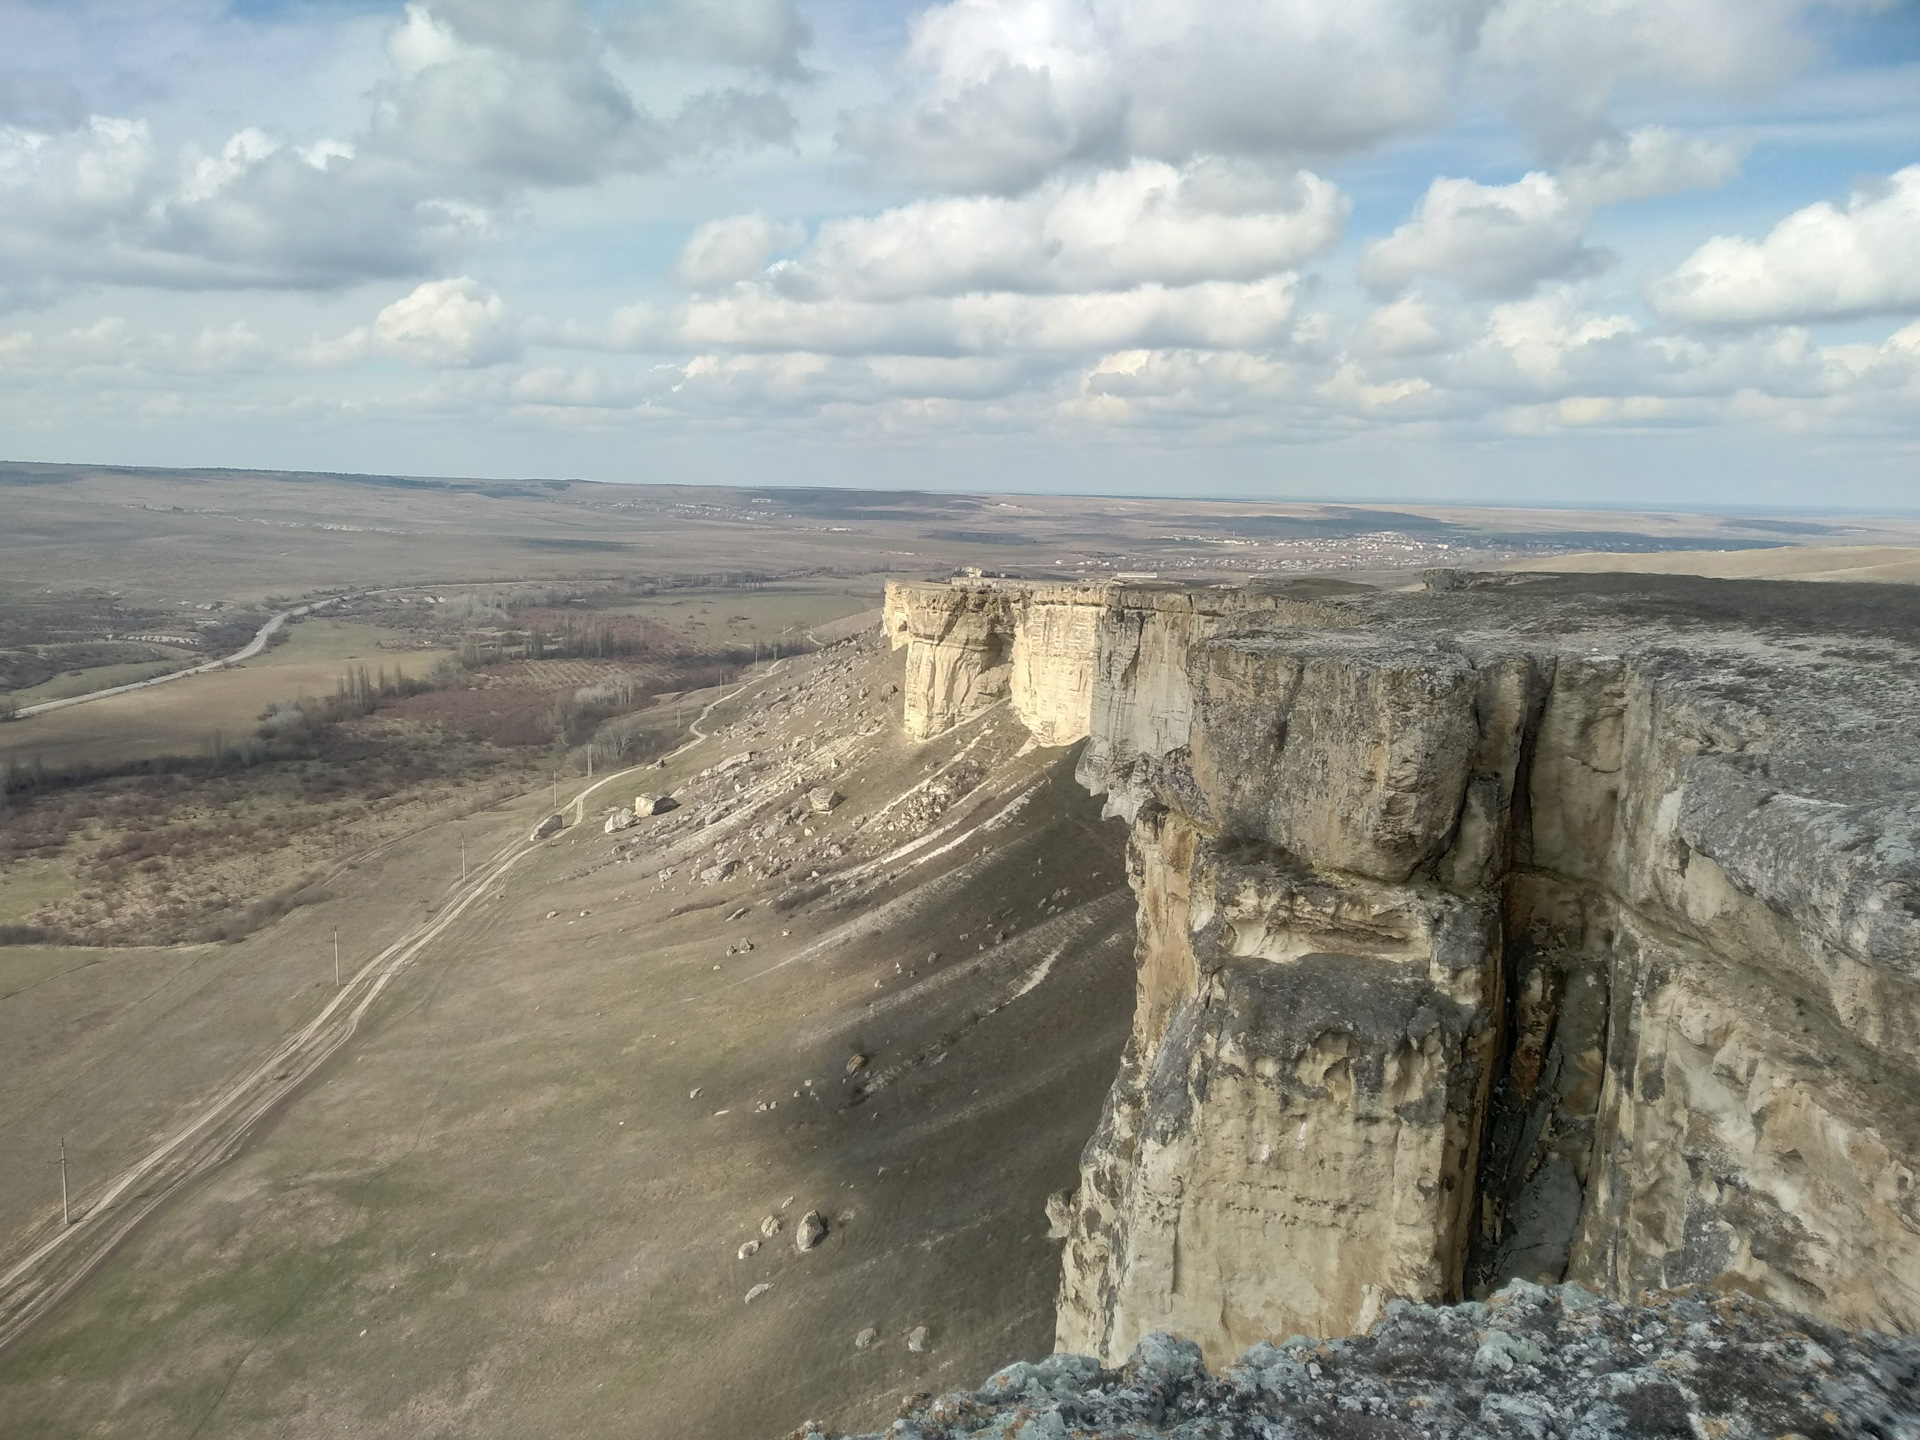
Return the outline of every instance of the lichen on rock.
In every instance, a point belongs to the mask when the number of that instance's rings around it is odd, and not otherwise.
[[[883,1440],[1015,1440],[1068,1435],[1086,1440],[1313,1440],[1333,1436],[1482,1440],[1492,1436],[1560,1436],[1591,1440],[1652,1440],[1656,1437],[1711,1436],[1719,1440],[1868,1436],[1908,1440],[1920,1435],[1920,1339],[1840,1332],[1745,1295],[1698,1290],[1622,1305],[1572,1285],[1546,1288],[1517,1280],[1486,1302],[1434,1308],[1395,1300],[1367,1336],[1323,1341],[1300,1337],[1252,1346],[1217,1376],[1208,1372],[1197,1344],[1161,1332],[1144,1336],[1118,1367],[1066,1353],[1004,1367],[976,1390],[910,1401]],[[794,1440],[829,1440],[816,1426],[795,1432]]]

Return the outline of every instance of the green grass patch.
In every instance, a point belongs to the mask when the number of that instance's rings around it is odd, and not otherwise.
[[[0,877],[0,924],[20,924],[43,906],[64,900],[80,888],[79,883],[67,870],[53,863],[24,866]]]
[[[207,658],[183,654],[177,659],[136,662],[99,666],[60,674],[38,684],[12,692],[11,698],[23,708],[46,701],[66,698],[145,680],[186,668]]]

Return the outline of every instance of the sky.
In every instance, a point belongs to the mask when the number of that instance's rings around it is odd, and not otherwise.
[[[1256,498],[1920,511],[1920,0],[633,0],[0,0],[0,459],[405,473]]]

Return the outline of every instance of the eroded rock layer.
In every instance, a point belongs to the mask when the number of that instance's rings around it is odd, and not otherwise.
[[[888,596],[888,632],[907,649],[907,725],[928,736],[1005,697],[1042,745],[1087,739],[1078,778],[1132,825],[1131,878],[1139,905],[1134,1032],[1073,1197],[1055,1207],[1065,1238],[1058,1344],[1115,1364],[1155,1329],[1194,1336],[1217,1363],[1266,1338],[1364,1331],[1396,1297],[1429,1303],[1487,1294],[1507,1280],[1577,1281],[1612,1296],[1700,1282],[1742,1288],[1841,1325],[1913,1331],[1920,1311],[1920,868],[1920,596],[1899,587],[1808,586],[1650,577],[1471,577],[1444,572],[1410,595],[1331,586],[1193,590],[1147,587],[898,586]]]

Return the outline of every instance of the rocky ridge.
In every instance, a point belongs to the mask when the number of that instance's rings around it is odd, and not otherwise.
[[[1601,1298],[1575,1285],[1545,1288],[1516,1280],[1487,1302],[1435,1308],[1396,1300],[1367,1337],[1318,1341],[1305,1337],[1255,1345],[1218,1376],[1209,1375],[1197,1345],[1160,1332],[1147,1336],[1117,1368],[1073,1353],[1005,1366],[976,1391],[911,1398],[886,1432],[854,1440],[950,1440],[959,1436],[1021,1440],[1074,1436],[1115,1440],[1319,1440],[1323,1437],[1446,1440],[1489,1437],[1637,1440],[1670,1437],[1914,1440],[1920,1433],[1920,1339],[1841,1333],[1742,1295],[1695,1291],[1632,1306]],[[824,1440],[824,1431],[804,1426],[792,1440]]]
[[[1052,1206],[1065,1238],[1057,1343],[1116,1365],[1155,1330],[1191,1335],[1217,1364],[1275,1336],[1363,1333],[1398,1299],[1432,1304],[1488,1295],[1510,1280],[1575,1281],[1613,1297],[1697,1283],[1738,1287],[1838,1326],[1912,1331],[1920,1303],[1920,769],[1909,718],[1920,705],[1920,595],[1902,588],[1695,581],[1671,577],[1470,576],[1441,571],[1417,594],[1332,585],[1196,590],[1171,587],[893,586],[884,625],[906,654],[904,716],[910,734],[929,737],[1004,699],[1040,745],[1085,741],[1077,777],[1132,826],[1129,877],[1139,904],[1134,1032],[1074,1193]]]

